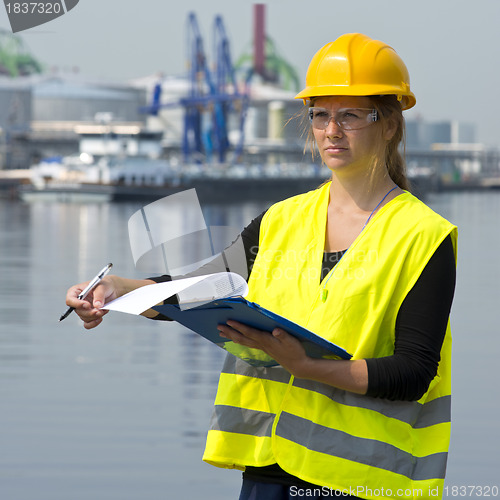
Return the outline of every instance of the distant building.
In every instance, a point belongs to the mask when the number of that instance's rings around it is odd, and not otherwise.
[[[474,124],[455,121],[426,122],[420,118],[406,121],[406,146],[409,151],[413,151],[432,150],[434,144],[471,144],[476,142],[476,130]]]
[[[431,171],[438,180],[440,186],[449,188],[469,186],[484,186],[484,178],[494,178],[496,187],[500,173],[500,152],[496,149],[489,148],[482,144],[476,142],[476,129],[474,124],[451,121],[427,122],[420,119],[406,121],[407,128],[406,159],[410,171],[416,171],[420,169]]]
[[[85,133],[93,133],[88,127],[104,124],[99,117],[107,117],[106,122],[112,120],[114,125],[137,129],[144,127],[146,117],[140,110],[146,103],[145,91],[126,84],[118,84],[99,81],[89,81],[77,74],[61,75],[34,75],[16,78],[0,78],[0,168],[25,168],[45,157],[73,154],[79,150],[79,127],[87,127]]]
[[[0,168],[25,168],[29,156],[25,148],[26,139],[29,133],[32,114],[32,92],[30,86],[26,84],[20,84],[14,81],[10,78],[0,78]],[[15,148],[9,147],[14,143],[18,145]]]
[[[81,79],[55,77],[41,79],[33,84],[33,121],[38,122],[70,122],[93,121],[96,113],[107,112],[112,113],[115,120],[124,122],[143,121],[144,117],[139,113],[139,108],[145,104],[145,95],[138,89],[123,85],[115,85],[91,82],[86,82]]]

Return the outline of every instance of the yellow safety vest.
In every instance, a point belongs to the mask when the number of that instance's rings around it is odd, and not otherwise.
[[[420,401],[392,401],[355,394],[316,382],[295,378],[280,366],[268,368],[255,367],[229,354],[222,371],[204,457],[207,462],[220,467],[243,469],[247,466],[264,466],[277,463],[287,472],[306,481],[368,499],[383,498],[411,499],[440,498],[445,474],[450,432],[451,384],[450,380],[451,338],[448,324],[437,375]],[[456,247],[456,228],[408,192],[401,194],[380,209],[323,282],[320,277],[323,257],[330,183],[320,188],[273,205],[266,213],[261,224],[259,250],[249,281],[249,299],[309,329],[353,353],[353,359],[381,357],[394,354],[396,316],[402,303],[437,248],[449,234]],[[329,290],[325,301],[323,289]]]

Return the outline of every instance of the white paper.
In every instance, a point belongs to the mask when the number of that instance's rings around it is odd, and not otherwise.
[[[217,299],[227,298],[233,296],[246,296],[248,292],[248,286],[246,281],[238,274],[229,272],[222,272],[209,275],[206,279],[201,281],[185,289],[178,293],[179,306],[181,310],[189,309]]]
[[[143,286],[104,305],[103,309],[138,315],[174,295],[180,294],[181,308],[187,308],[214,300],[238,294],[244,296],[249,292],[245,280],[240,276],[234,273],[215,273],[208,275],[200,276]],[[221,280],[236,284],[236,293],[229,293],[225,287],[220,287]]]

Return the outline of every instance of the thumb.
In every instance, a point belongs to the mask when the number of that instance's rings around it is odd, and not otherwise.
[[[101,308],[105,304],[106,294],[106,286],[102,283],[101,283],[94,289],[93,294],[93,307],[97,309]]]

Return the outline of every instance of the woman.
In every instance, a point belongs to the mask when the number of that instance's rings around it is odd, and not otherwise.
[[[456,228],[408,193],[403,160],[398,150],[404,134],[403,110],[416,104],[405,65],[391,47],[360,34],[347,34],[322,48],[310,62],[305,89],[296,96],[308,103],[313,137],[325,166],[332,171],[331,181],[318,189],[275,204],[241,233],[251,266],[249,299],[294,321],[353,352],[352,361],[309,359],[299,342],[282,330],[263,332],[235,322],[219,326],[220,334],[245,346],[262,349],[281,365],[270,368],[255,368],[229,354],[223,368],[203,460],[218,466],[245,470],[240,499],[278,500],[298,497],[405,498],[441,497],[450,432],[450,371],[451,341],[448,318],[454,291]],[[87,327],[97,327],[104,313],[95,309],[104,302],[151,281],[134,281],[110,276],[94,291],[92,304],[75,299],[84,284],[69,289],[67,303],[75,308]],[[258,247],[254,261],[248,249]]]

